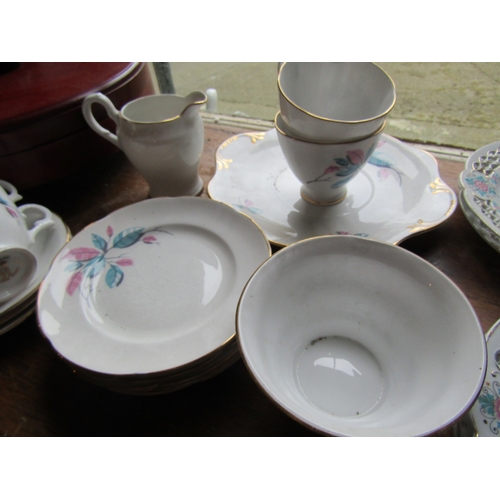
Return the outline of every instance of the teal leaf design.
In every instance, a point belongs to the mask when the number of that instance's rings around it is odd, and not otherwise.
[[[140,241],[149,244],[158,243],[155,236],[147,234],[156,230],[168,234],[172,233],[157,228],[147,231],[142,227],[134,227],[123,230],[111,241],[115,230],[109,225],[106,230],[108,240],[97,234],[92,234],[91,237],[94,248],[86,247],[80,247],[69,251],[60,259],[66,259],[70,261],[64,270],[73,273],[67,285],[66,291],[71,296],[79,288],[83,295],[82,284],[84,279],[88,280],[85,291],[92,291],[92,280],[103,273],[107,269],[104,279],[109,288],[114,288],[120,285],[124,279],[124,273],[121,267],[133,266],[133,260],[127,257],[125,253],[113,256],[109,254],[115,249],[122,249],[130,247]]]
[[[359,171],[359,166],[357,165],[351,165],[344,168],[342,168],[339,172],[338,170],[337,176],[341,177],[352,176],[358,169]]]
[[[494,404],[495,398],[493,395],[486,393],[485,395],[484,393],[478,397],[482,410],[488,415],[494,416]]]
[[[66,266],[65,271],[71,271],[69,272],[75,271],[81,269],[84,265],[84,263],[79,261],[74,261],[72,262],[71,262]]]
[[[343,158],[335,158],[334,161],[339,165],[345,167],[349,165],[349,161],[347,159]]]
[[[92,241],[95,247],[103,251],[104,252],[106,252],[107,248],[107,244],[106,240],[99,235],[96,234],[92,234]]]
[[[390,168],[394,166],[393,163],[388,160],[383,158],[380,153],[373,153],[369,158],[368,162],[376,166],[381,167]]]
[[[103,254],[98,254],[98,255],[89,260],[85,262],[84,261],[80,261],[80,263],[84,264],[86,269],[88,269],[93,266],[94,266],[94,264],[100,260],[102,260],[104,256]]]
[[[92,279],[99,275],[104,269],[105,265],[105,261],[104,256],[100,256],[95,262],[93,265],[89,266],[89,270],[88,271],[87,276]]]
[[[125,230],[121,232],[114,238],[113,243],[113,248],[125,248],[129,247],[133,245],[141,238],[143,234],[144,228],[140,227],[134,227]]]
[[[119,286],[122,282],[124,278],[124,274],[122,270],[118,266],[111,264],[110,268],[106,274],[105,281],[109,288],[113,288]]]

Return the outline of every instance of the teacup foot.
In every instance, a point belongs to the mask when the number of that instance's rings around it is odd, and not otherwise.
[[[337,204],[341,202],[346,198],[347,194],[347,188],[341,188],[337,193],[337,195],[332,198],[324,199],[315,199],[310,196],[306,191],[302,185],[300,192],[302,198],[309,203],[320,206],[329,206]]]

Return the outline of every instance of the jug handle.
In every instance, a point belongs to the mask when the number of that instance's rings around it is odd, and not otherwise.
[[[95,118],[92,112],[92,104],[97,103],[102,105],[105,109],[109,117],[118,125],[120,115],[109,98],[101,93],[94,93],[96,94],[91,94],[86,97],[83,102],[82,109],[84,117],[89,126],[97,133],[109,141],[117,147],[120,148],[119,142],[117,136],[105,128],[101,126]]]
[[[6,191],[7,196],[9,197],[11,201],[15,203],[23,198],[18,192],[16,188],[10,183],[6,181],[0,180],[0,186],[2,186]]]

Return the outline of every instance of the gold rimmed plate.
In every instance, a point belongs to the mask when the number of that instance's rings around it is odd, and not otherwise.
[[[440,177],[437,162],[433,156],[383,133],[367,165],[349,184],[346,198],[340,203],[330,206],[317,206],[303,200],[300,194],[301,183],[293,174],[287,164],[278,142],[276,129],[265,132],[245,133],[231,137],[218,148],[216,155],[217,170],[208,187],[209,197],[229,204],[239,211],[251,217],[262,229],[270,241],[279,246],[285,246],[314,236],[347,234],[365,237],[388,243],[397,244],[409,237],[436,227],[447,220],[456,209],[457,201],[455,193]],[[317,182],[327,182],[329,176],[327,171]],[[332,159],[332,167],[338,166],[340,159]]]
[[[186,366],[185,374],[189,374],[189,367],[225,346],[234,336],[234,321],[237,301],[245,283],[257,267],[270,256],[270,245],[260,228],[250,219],[223,203],[195,197],[155,198],[125,207],[94,223],[75,236],[58,255],[41,287],[38,299],[37,312],[40,328],[60,356],[92,378],[114,385],[117,377],[150,377],[158,371],[160,381],[172,369],[172,376]]]

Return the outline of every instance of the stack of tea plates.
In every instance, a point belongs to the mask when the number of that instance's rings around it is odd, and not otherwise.
[[[115,391],[130,394],[157,394],[174,391],[216,375],[238,359],[239,353],[235,336],[235,315],[238,300],[244,286],[257,267],[271,255],[270,245],[260,228],[248,217],[239,213],[224,203],[195,197],[155,198],[125,207],[94,223],[75,236],[58,255],[40,289],[37,311],[40,328],[58,354],[67,361],[76,373],[91,382]]]
[[[51,218],[54,224],[49,228],[38,235],[35,240],[33,251],[37,261],[37,268],[35,274],[26,288],[23,292],[0,305],[0,335],[5,333],[11,330],[22,322],[27,318],[35,311],[37,294],[40,284],[47,273],[54,258],[61,249],[71,238],[71,234],[69,229],[59,216],[51,212]],[[27,219],[28,227],[33,227],[36,222],[38,214],[37,210],[26,209],[24,213]]]
[[[468,158],[466,165],[459,178],[460,192],[459,201],[465,216],[481,237],[496,250],[500,252],[500,142],[496,142],[478,149]]]

